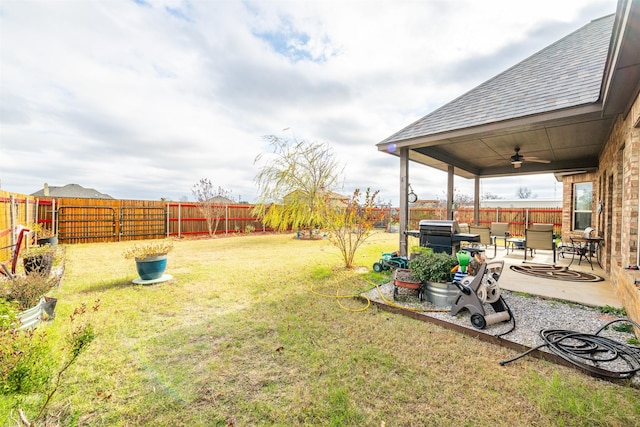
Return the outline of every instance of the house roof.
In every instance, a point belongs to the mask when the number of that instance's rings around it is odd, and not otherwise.
[[[31,194],[32,196],[41,197],[58,197],[81,198],[106,199],[113,199],[113,197],[107,194],[101,193],[92,188],[86,188],[76,184],[68,184],[62,187],[45,185],[44,188]]]
[[[208,200],[210,201],[209,202],[220,205],[233,204],[235,203],[231,198],[223,196],[217,195]]]
[[[377,144],[378,150],[398,156],[401,149],[408,148],[409,160],[445,171],[452,165],[455,174],[467,178],[504,176],[519,173],[552,173],[561,174],[595,170],[598,166],[598,159],[612,128],[614,118],[640,91],[640,25],[639,21],[640,0],[620,0],[616,14],[597,19],[406,127]],[[520,169],[514,170],[510,160],[517,146],[526,158]],[[603,111],[603,100],[609,108]]]
[[[408,126],[383,141],[385,143],[423,136],[451,130],[465,128],[597,102],[600,96],[600,90],[614,18],[614,14],[593,21],[557,42],[535,54]]]

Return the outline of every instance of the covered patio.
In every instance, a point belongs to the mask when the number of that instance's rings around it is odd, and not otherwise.
[[[640,110],[638,96],[640,89],[640,1],[620,0],[616,14],[593,20],[581,28],[390,136],[377,144],[378,150],[399,157],[400,230],[399,247],[402,255],[408,255],[408,228],[411,175],[428,173],[431,168],[447,172],[447,219],[453,219],[454,178],[459,177],[474,180],[474,224],[478,225],[481,179],[522,174],[553,173],[563,184],[563,218],[562,227],[562,240],[582,234],[587,226],[594,227],[594,235],[603,238],[602,268],[596,267],[595,273],[603,277],[605,281],[587,285],[528,278],[507,268],[500,284],[505,288],[594,305],[624,306],[635,321],[640,319],[635,277],[624,267],[638,263],[638,183],[637,150],[640,143]],[[579,223],[573,184],[587,181],[593,189],[589,196],[590,211],[586,212],[587,224]],[[582,268],[574,263],[570,269]]]

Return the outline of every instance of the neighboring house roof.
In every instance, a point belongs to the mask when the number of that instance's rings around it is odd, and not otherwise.
[[[214,204],[223,205],[234,204],[235,202],[231,199],[227,197],[221,196],[215,196],[208,200]]]
[[[104,199],[113,199],[113,197],[107,194],[101,193],[92,188],[86,188],[76,184],[68,184],[61,187],[45,185],[43,189],[31,194],[32,196],[41,197],[58,197],[81,198]]]
[[[592,103],[599,100],[600,92],[615,15],[611,15],[593,21],[569,35],[535,54],[408,126],[383,141],[387,143],[447,131],[475,126]]]

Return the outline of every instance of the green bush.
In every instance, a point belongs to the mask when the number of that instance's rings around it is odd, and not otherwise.
[[[16,304],[0,299],[0,349],[0,395],[25,394],[42,390],[51,379],[55,362],[50,356],[51,346],[45,333],[32,329],[18,330],[19,322],[17,317],[18,309]]]
[[[450,281],[452,268],[457,264],[456,258],[445,253],[434,253],[425,253],[418,256],[409,262],[409,268],[415,278],[421,281],[440,282],[445,282]]]
[[[99,307],[99,299],[90,310],[84,303],[75,309],[70,317],[69,327],[64,335],[61,350],[54,337],[47,334],[46,328],[40,327],[33,329],[18,329],[20,325],[17,304],[0,298],[0,397],[0,411],[18,409],[24,414],[33,418],[31,423],[23,421],[24,425],[49,425],[46,421],[47,416],[46,409],[56,391],[62,386],[63,375],[96,337],[92,324],[85,318],[86,314],[97,311]]]

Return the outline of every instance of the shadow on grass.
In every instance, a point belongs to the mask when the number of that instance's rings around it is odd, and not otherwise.
[[[134,286],[141,286],[133,284],[131,278],[118,278],[107,281],[98,282],[91,284],[79,291],[79,293],[89,293],[98,292],[115,289],[126,288]]]

